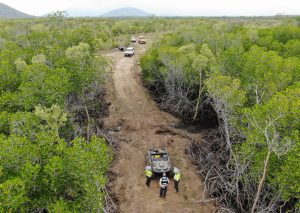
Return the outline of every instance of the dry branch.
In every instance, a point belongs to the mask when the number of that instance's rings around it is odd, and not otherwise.
[[[237,212],[246,213],[250,211],[254,200],[257,189],[257,185],[256,182],[247,176],[248,164],[244,165],[240,164],[234,157],[230,157],[225,140],[222,136],[221,131],[217,129],[209,130],[202,133],[203,137],[201,142],[192,141],[187,149],[187,154],[189,154],[195,165],[198,172],[205,182],[204,189],[204,193],[211,197],[207,200],[215,200],[218,204],[219,208],[219,212]],[[264,188],[261,194],[260,200],[257,206],[257,212],[275,212],[279,207],[278,197],[274,200],[274,192],[272,189]]]

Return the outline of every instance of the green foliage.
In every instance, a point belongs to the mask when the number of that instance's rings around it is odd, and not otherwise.
[[[255,178],[259,177],[264,162],[264,158],[266,154],[266,150],[270,149],[273,153],[271,162],[269,166],[269,172],[268,181],[278,186],[283,198],[287,200],[291,197],[299,198],[298,193],[299,195],[299,159],[297,158],[299,147],[299,130],[300,124],[299,120],[300,112],[300,103],[299,99],[300,91],[299,82],[298,85],[276,94],[268,103],[250,108],[244,110],[246,121],[248,124],[247,129],[244,131],[247,139],[242,145],[240,152],[248,161],[252,162],[250,174]]]
[[[9,121],[9,133],[12,134],[20,136],[25,137],[31,140],[31,139],[35,139],[36,135],[35,131],[32,130],[40,130],[40,119],[32,113],[30,112],[17,112],[15,113],[10,113],[12,114],[8,115]]]
[[[141,65],[143,74],[146,82],[150,86],[156,85],[157,83],[161,83],[165,81],[164,79],[168,77],[167,72],[173,72],[178,71],[182,74],[184,81],[194,86],[199,83],[200,80],[202,83],[207,76],[208,72],[215,63],[215,59],[212,53],[207,44],[205,44],[201,47],[200,54],[196,52],[195,46],[191,44],[183,46],[179,48],[171,47],[162,47],[158,52],[157,48],[152,50],[141,59]]]
[[[106,144],[104,140],[94,137],[88,144],[83,138],[77,138],[69,145],[64,141],[48,134],[40,133],[37,138],[31,142],[19,136],[12,136],[8,138],[1,138],[1,153],[0,164],[2,168],[1,180],[5,180],[0,185],[0,191],[4,192],[0,200],[0,207],[7,212],[9,209],[20,210],[22,206],[26,202],[27,207],[37,207],[42,208],[48,206],[57,208],[57,200],[62,199],[69,202],[68,207],[74,211],[97,211],[102,209],[103,194],[101,188],[105,185],[106,181],[105,174],[109,166],[112,159],[112,154],[110,149]]]
[[[241,72],[243,68],[243,64],[244,60],[243,55],[245,50],[244,49],[241,45],[240,47],[234,48],[234,47],[226,49],[222,54],[220,58],[221,61],[220,66],[222,73],[238,78],[241,76]]]
[[[108,41],[110,35],[109,28],[102,23],[95,28],[94,24],[85,24],[79,21],[66,20],[62,12],[57,12],[44,19],[29,21],[11,22],[1,21],[0,24],[4,26],[0,33],[0,191],[0,212],[19,212],[36,211],[59,212],[101,212],[104,204],[104,197],[103,188],[106,183],[106,174],[112,159],[112,152],[104,139],[93,137],[88,141],[81,137],[75,137],[73,132],[74,119],[69,119],[74,114],[65,110],[70,108],[68,100],[70,96],[77,98],[93,85],[101,85],[104,81],[102,74],[105,73],[107,63],[104,58],[96,54],[96,41],[101,34],[104,42]]]
[[[294,56],[299,58],[300,56],[300,40],[289,40],[284,46],[285,51],[288,56]]]
[[[0,192],[2,196],[1,195],[0,202],[0,210],[4,212],[5,211],[14,211],[23,210],[25,209],[25,205],[28,200],[27,196],[26,198],[26,193],[25,186],[24,182],[18,178],[13,179],[5,181],[5,182],[0,184]]]
[[[63,212],[68,213],[72,213],[72,212],[69,207],[68,202],[67,202],[61,198],[54,203],[55,204],[50,204],[47,209],[48,209],[48,211],[52,213]]]
[[[241,74],[241,78],[245,86],[244,87],[248,92],[249,98],[251,103],[258,103],[267,101],[273,95],[278,91],[280,91],[287,87],[292,81],[292,73],[284,67],[284,59],[275,52],[271,51],[266,52],[263,48],[259,48],[255,46],[250,49],[250,51],[244,54],[244,59],[245,63],[242,70]]]
[[[24,70],[27,65],[27,63],[23,60],[19,58],[17,58],[15,62],[16,70],[20,72],[20,71]]]
[[[82,64],[84,64],[88,57],[90,57],[90,48],[89,44],[85,43],[81,43],[77,46],[74,46],[67,49],[66,52],[66,57],[69,59],[74,61],[75,62]]]
[[[195,20],[187,25],[178,27],[155,43],[151,50],[147,51],[141,60],[142,73],[146,84],[153,91],[162,107],[180,115],[185,120],[191,109],[196,109],[196,116],[198,107],[202,107],[201,103],[210,103],[217,115],[222,135],[227,144],[226,148],[231,147],[237,164],[233,165],[229,162],[226,169],[240,165],[249,165],[243,172],[241,180],[246,187],[261,180],[264,164],[267,154],[271,152],[267,168],[267,177],[263,187],[271,193],[279,192],[281,201],[289,203],[294,208],[294,201],[299,202],[299,158],[299,109],[300,51],[300,27],[289,24],[282,24],[278,26],[272,26],[265,20],[260,20],[255,23],[249,24],[237,21],[234,23],[227,20]]]
[[[9,134],[9,129],[10,117],[11,117],[10,113],[8,113],[4,111],[5,112],[0,112],[0,134]]]
[[[10,179],[10,177],[18,177],[23,167],[26,162],[30,162],[31,160],[36,158],[36,148],[27,138],[15,135],[13,135],[7,138],[3,136],[0,139],[1,152],[0,165],[1,165],[3,169],[3,173],[1,179],[2,180]]]
[[[276,28],[275,28],[273,32],[273,37],[280,42],[285,43],[289,41],[289,40],[296,39],[300,39],[300,31],[299,27],[287,26],[281,26]]]
[[[35,55],[32,59],[32,63],[35,64],[33,63],[38,64],[46,64],[47,60],[46,61],[46,56],[42,54],[38,54],[40,55]]]
[[[40,106],[36,106],[34,114],[43,121],[47,122],[46,123],[44,130],[54,132],[54,133],[58,138],[59,136],[59,135],[58,131],[60,127],[64,126],[67,120],[67,113],[63,112],[57,104],[56,104],[49,108],[44,108]]]
[[[162,81],[162,73],[160,73],[159,69],[163,66],[162,62],[158,59],[158,50],[154,49],[148,52],[150,53],[146,55],[141,59],[142,74],[143,72],[144,79],[148,85],[156,85],[154,84],[158,81]]]
[[[243,92],[240,88],[240,81],[237,79],[233,79],[227,76],[224,76],[219,74],[215,74],[210,78],[206,81],[207,89],[208,87],[208,92],[214,99],[219,100],[225,104],[228,105],[228,109],[233,111],[237,111],[240,108],[242,108],[245,101],[245,92]]]
[[[300,149],[299,140],[298,142],[289,154],[285,159],[283,163],[280,165],[280,169],[275,173],[277,178],[273,181],[279,186],[279,189],[282,195],[285,200],[289,200],[292,196],[299,200],[300,198],[299,196],[300,188],[299,180],[300,176],[300,167],[299,169],[300,161]],[[298,200],[297,206],[300,207],[300,203]]]
[[[23,81],[20,86],[19,101],[21,102],[25,109],[30,110],[35,106],[39,104],[49,106],[55,103],[63,104],[65,96],[70,92],[70,85],[69,80],[70,76],[64,68],[51,69],[45,65],[41,64],[34,64],[26,67],[26,68],[21,74]]]

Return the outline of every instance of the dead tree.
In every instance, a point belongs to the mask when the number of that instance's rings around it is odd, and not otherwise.
[[[266,177],[269,163],[271,154],[274,153],[279,157],[282,155],[287,153],[291,148],[293,142],[291,141],[286,141],[283,143],[279,133],[276,128],[276,121],[283,117],[284,116],[280,114],[280,115],[274,118],[270,118],[264,122],[260,122],[256,120],[255,116],[252,116],[249,118],[253,126],[260,131],[263,136],[264,136],[267,148],[267,154],[264,161],[263,173],[260,179],[255,198],[253,205],[251,209],[251,213],[254,213],[257,207],[257,204],[261,195],[261,193]]]
[[[70,120],[75,124],[75,129],[74,136],[85,136],[89,140],[91,136],[97,133],[97,128],[102,128],[103,118],[108,115],[108,109],[109,103],[106,102],[105,97],[106,94],[104,88],[100,86],[96,83],[93,83],[89,88],[84,90],[81,95],[76,93],[70,94],[67,98],[66,103],[69,113],[70,111],[71,116]]]
[[[193,161],[196,166],[196,169],[203,179],[205,184],[204,187],[204,193],[211,198],[207,200],[213,200],[219,204],[217,204],[221,212],[237,212],[246,213],[250,212],[257,188],[257,182],[248,175],[248,173],[250,166],[250,161],[242,161],[238,159],[238,156],[232,156],[233,160],[229,158],[229,150],[226,150],[226,143],[222,135],[223,133],[216,129],[212,130],[207,130],[202,133],[202,139],[200,142],[192,141],[186,151]],[[270,188],[264,187],[266,188],[262,188],[259,204],[257,212],[275,212],[279,207],[280,198],[275,191]],[[208,201],[203,198],[200,202]],[[230,161],[229,166],[226,166],[229,160]]]
[[[163,96],[162,97],[161,106],[165,109],[174,113],[175,113],[180,116],[184,119],[188,119],[192,116],[190,116],[194,111],[195,105],[195,101],[193,98],[193,91],[192,87],[184,78],[182,69],[177,67],[173,67],[173,68],[169,70],[165,79],[164,85],[165,87],[165,92]]]

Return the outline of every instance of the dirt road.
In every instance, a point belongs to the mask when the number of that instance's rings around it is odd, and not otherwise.
[[[146,213],[158,213],[162,212],[167,213],[179,213],[187,212],[208,213],[217,211],[213,204],[200,202],[203,197],[202,193],[203,191],[202,182],[193,169],[193,165],[184,153],[188,140],[178,134],[162,130],[171,129],[171,126],[181,121],[166,112],[162,112],[148,94],[141,81],[140,73],[140,69],[138,65],[139,57],[145,52],[145,46],[136,44],[136,56],[129,58],[125,58],[122,52],[107,53],[106,56],[111,60],[113,75],[112,81],[109,86],[109,90],[111,104],[110,111],[110,115],[105,121],[105,127],[117,130],[111,133],[120,141],[119,154],[112,167],[113,180],[111,186],[119,201],[120,207],[120,212],[129,213],[141,212]],[[144,158],[146,151],[150,148],[167,148],[170,154],[173,165],[175,165],[180,168],[183,176],[179,186],[180,192],[176,193],[172,179],[168,188],[167,197],[163,199],[159,197],[159,186],[158,179],[152,181],[150,188],[146,187],[145,182],[144,169],[145,165]]]

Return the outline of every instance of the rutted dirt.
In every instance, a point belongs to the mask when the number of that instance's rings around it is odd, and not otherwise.
[[[133,213],[138,212],[148,213],[173,212],[188,213],[192,212],[203,213],[217,212],[214,204],[210,202],[206,203],[200,201],[203,199],[203,189],[202,182],[194,170],[192,164],[184,152],[189,141],[182,135],[191,133],[179,132],[171,127],[180,122],[177,118],[159,109],[156,104],[150,97],[142,83],[140,73],[140,69],[138,65],[139,57],[144,53],[146,46],[136,44],[136,55],[130,58],[124,57],[122,52],[107,53],[106,56],[111,60],[113,76],[112,80],[109,84],[111,105],[110,110],[110,115],[105,121],[105,128],[114,128],[119,130],[111,133],[120,141],[118,157],[115,160],[111,170],[114,175],[114,179],[110,184],[119,201],[120,207],[120,212]],[[150,148],[168,148],[172,163],[181,169],[182,175],[182,179],[179,185],[179,194],[175,191],[172,179],[168,188],[167,197],[163,199],[159,197],[159,186],[158,179],[152,180],[150,188],[146,187],[145,182],[144,168],[145,166],[144,158],[146,151]],[[199,137],[199,135],[193,135],[192,137]]]

